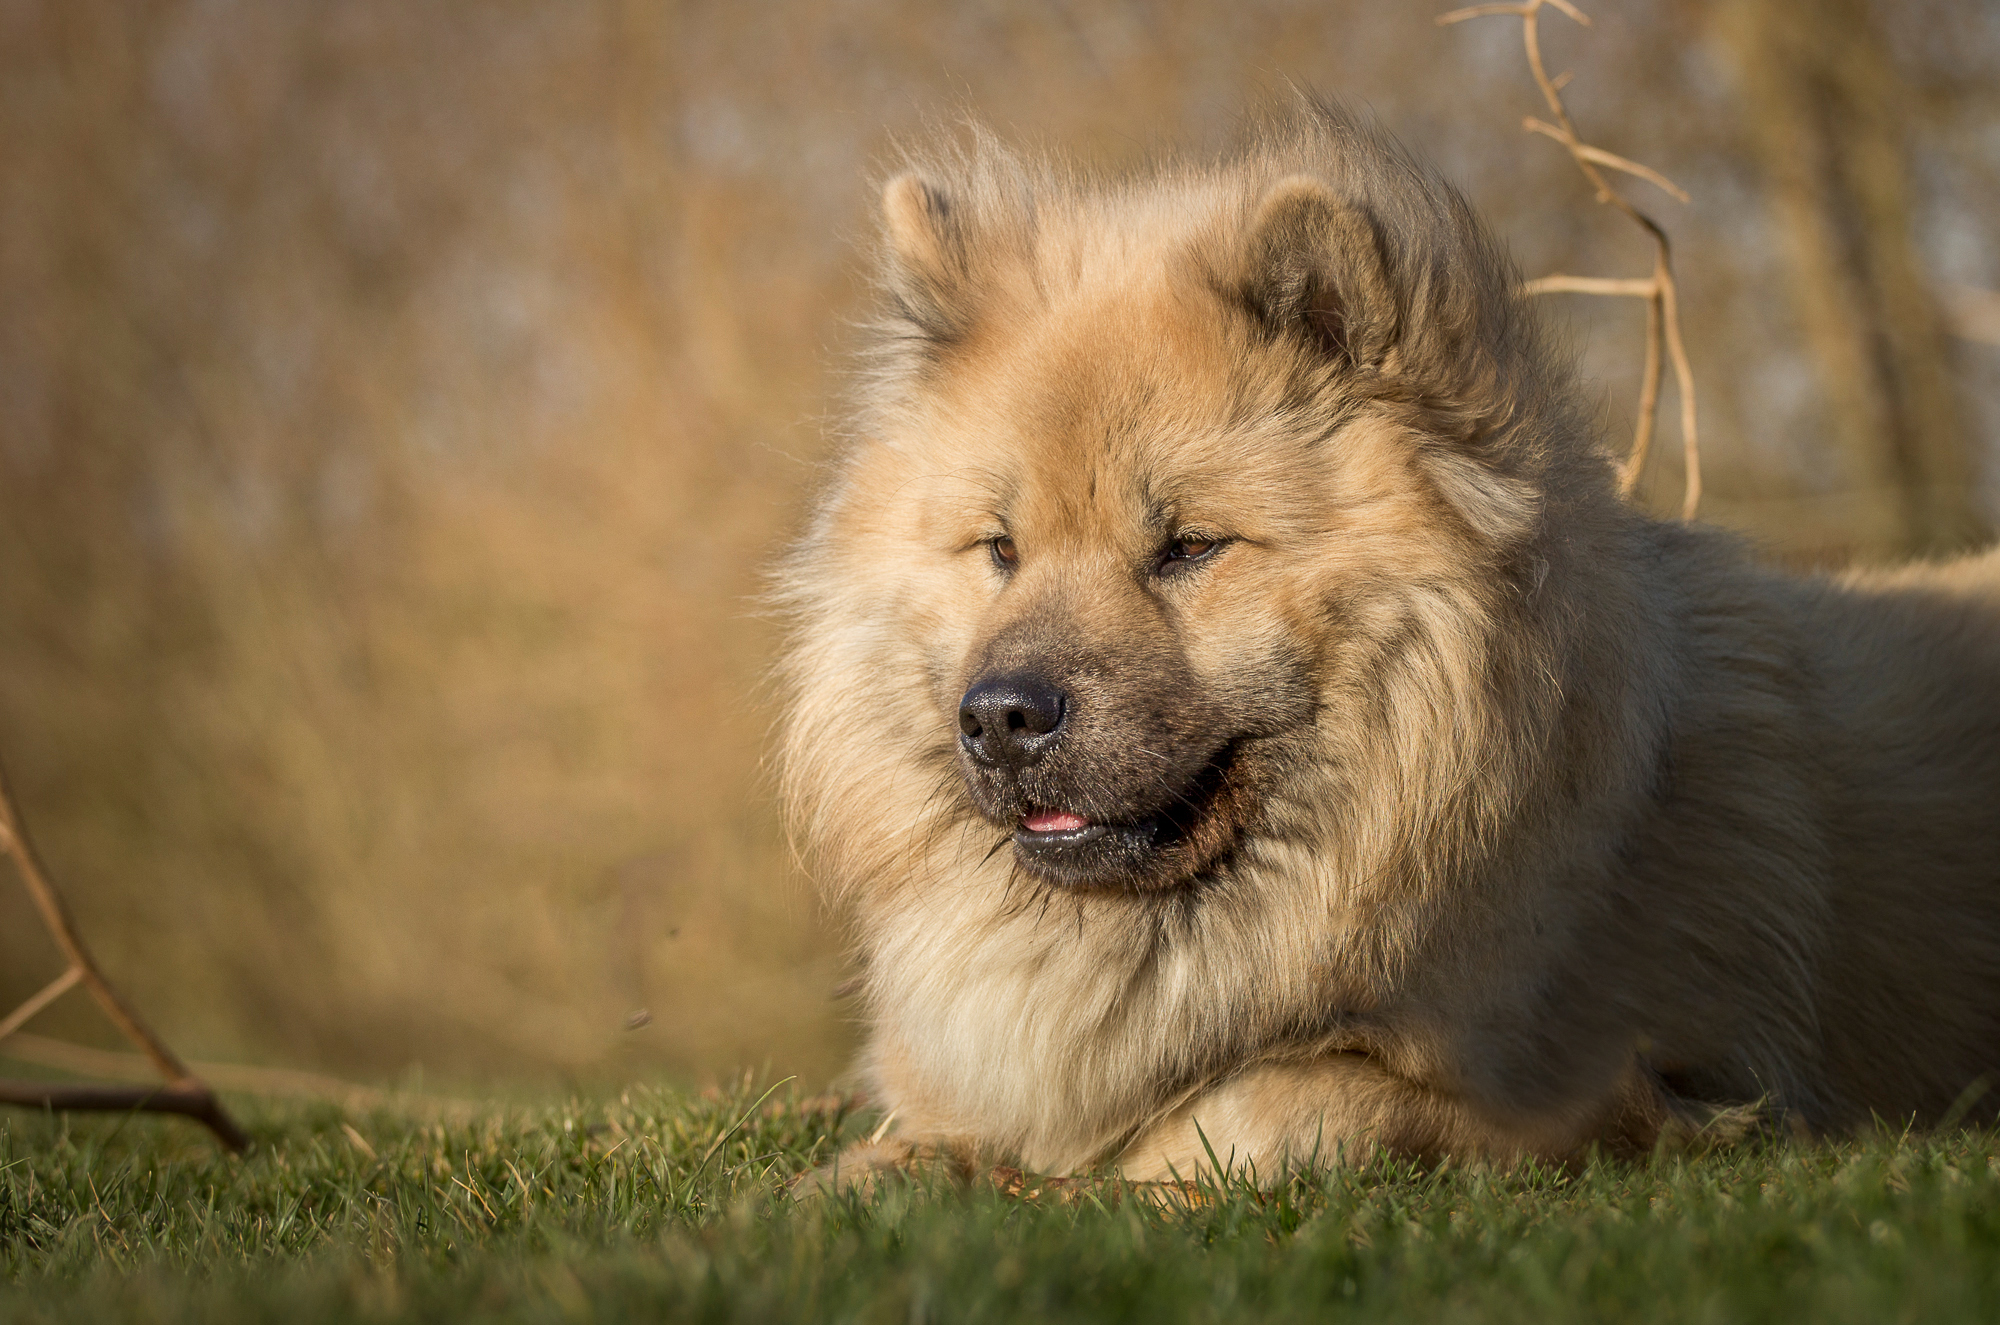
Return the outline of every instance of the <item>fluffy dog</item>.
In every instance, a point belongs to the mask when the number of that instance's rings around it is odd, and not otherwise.
[[[1520,294],[1518,274],[1455,191],[1383,138],[1332,111],[1307,107],[1227,157],[1108,179],[981,141],[916,160],[885,187],[881,301],[847,447],[782,578],[793,619],[782,757],[789,813],[823,884],[856,921],[868,1033],[864,1072],[894,1131],[850,1167],[936,1150],[1004,1156],[1046,1173],[1112,1165],[1132,1179],[1194,1174],[1216,1156],[1264,1174],[1376,1147],[1423,1157],[1574,1157],[1594,1147],[1643,1150],[1678,1121],[1749,1101],[1814,1130],[1961,1113],[2000,1060],[2000,562],[1990,558],[1833,579],[1792,577],[1760,566],[1722,532],[1652,520],[1619,500],[1568,364]]]

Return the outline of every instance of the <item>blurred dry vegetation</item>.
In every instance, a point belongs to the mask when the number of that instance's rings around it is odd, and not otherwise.
[[[0,0],[0,741],[31,824],[110,969],[184,1051],[389,1077],[422,1063],[433,1080],[551,1080],[665,1071],[694,1077],[759,1060],[824,1080],[846,1054],[838,936],[796,876],[760,772],[773,627],[757,613],[758,572],[796,523],[828,439],[877,170],[895,137],[968,108],[1007,133],[1117,163],[1167,142],[1224,143],[1243,111],[1295,81],[1363,103],[1462,182],[1533,273],[1644,275],[1647,244],[1591,199],[1562,151],[1519,130],[1538,105],[1511,22],[1433,29],[1434,7],[1397,0],[825,0],[821,3]],[[1965,543],[1991,519],[1999,395],[2000,254],[2000,11],[1971,1],[1599,0],[1590,31],[1549,16],[1544,39],[1583,132],[1685,186],[1691,207],[1646,195],[1673,235],[1702,409],[1709,517],[1753,531],[1777,556],[1804,563]],[[1631,302],[1555,296],[1603,393],[1607,438],[1627,437],[1643,324]],[[0,1006],[59,969],[23,902],[0,889]],[[1641,497],[1672,513],[1680,490],[1670,424]],[[37,1028],[100,1037],[80,1002]]]

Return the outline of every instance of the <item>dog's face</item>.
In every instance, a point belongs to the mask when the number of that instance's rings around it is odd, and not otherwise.
[[[899,568],[897,627],[920,641],[932,738],[948,747],[965,807],[1008,837],[1019,868],[1048,885],[1146,891],[1179,886],[1219,867],[1270,820],[1271,803],[1303,759],[1324,758],[1329,726],[1366,724],[1342,685],[1396,644],[1407,586],[1482,561],[1481,507],[1451,517],[1450,493],[1407,419],[1375,398],[1396,367],[1399,309],[1363,219],[1306,182],[1282,181],[1254,214],[1236,220],[1227,264],[1192,261],[1181,239],[1128,235],[1116,258],[1076,253],[1067,289],[1050,289],[1046,268],[962,248],[979,240],[952,228],[950,203],[908,177],[890,187],[887,207],[908,310],[933,333],[904,401],[849,483],[882,503],[841,541],[849,550],[875,539],[884,562]]]
[[[952,732],[969,802],[1007,834],[1022,869],[1060,886],[1167,887],[1217,865],[1236,845],[1255,813],[1259,766],[1314,715],[1320,662],[1318,604],[1299,574],[1301,548],[1322,536],[1310,491],[1322,486],[1303,438],[1282,438],[1291,464],[1277,463],[1241,434],[1271,427],[1258,409],[1232,419],[1229,406],[1257,384],[1232,379],[1228,326],[1145,291],[1015,327],[981,359],[982,371],[939,391],[933,444],[962,460],[939,471],[934,494],[953,563],[957,625],[937,660],[934,697]]]

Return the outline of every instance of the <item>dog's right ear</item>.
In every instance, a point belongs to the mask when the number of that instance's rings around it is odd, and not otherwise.
[[[962,337],[968,324],[968,248],[962,211],[942,188],[912,170],[890,180],[883,192],[883,214],[887,241],[886,285],[899,313],[929,338],[942,344]]]

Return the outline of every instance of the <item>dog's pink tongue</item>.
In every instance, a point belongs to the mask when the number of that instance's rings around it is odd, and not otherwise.
[[[1022,825],[1031,832],[1064,832],[1075,831],[1089,826],[1089,821],[1081,816],[1065,812],[1038,810],[1025,817]]]

